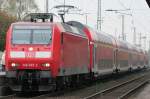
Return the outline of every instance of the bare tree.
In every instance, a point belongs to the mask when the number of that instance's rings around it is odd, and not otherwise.
[[[3,0],[0,0],[0,10],[2,8]]]
[[[19,20],[23,18],[21,17],[23,17],[27,14],[31,12],[37,12],[38,11],[38,7],[35,2],[34,0],[3,0],[1,1],[5,1],[5,5],[3,9],[7,11],[9,13],[14,16],[18,16],[17,17]]]

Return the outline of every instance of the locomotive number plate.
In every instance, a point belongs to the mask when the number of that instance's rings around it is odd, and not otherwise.
[[[23,66],[27,66],[31,67],[34,66],[38,66],[38,64],[23,64]]]
[[[26,52],[25,55],[26,58],[34,58],[35,56],[35,52]]]

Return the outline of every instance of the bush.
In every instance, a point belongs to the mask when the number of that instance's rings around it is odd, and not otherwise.
[[[3,11],[0,11],[0,51],[3,51],[5,47],[5,41],[6,33],[8,29],[8,27],[9,27],[11,23],[16,21],[16,18],[10,15]]]

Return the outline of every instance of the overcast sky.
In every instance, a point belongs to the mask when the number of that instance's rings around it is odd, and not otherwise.
[[[138,38],[139,40],[139,33],[142,33],[142,36],[147,36],[147,48],[149,48],[148,41],[149,43],[150,37],[150,10],[147,5],[146,2],[146,0],[102,0],[102,31],[113,35],[118,38],[121,33],[122,28],[121,27],[121,14],[117,14],[114,12],[108,12],[104,10],[110,9],[119,10],[132,9],[128,11],[122,11],[122,13],[131,14],[132,14],[132,16],[128,15],[125,15],[125,32],[127,36],[127,41],[131,43],[133,43],[133,27],[136,27],[137,37],[137,43],[139,43]],[[66,0],[66,4],[73,5],[79,8],[80,10],[81,8],[83,12],[88,13],[88,25],[91,27],[96,28],[97,12],[97,0]],[[76,20],[81,22],[85,24],[85,16],[83,15],[67,15],[66,18],[68,20]],[[63,4],[63,0],[49,0],[49,9],[50,9],[56,5]],[[40,9],[39,13],[40,12],[44,12],[45,10],[45,0],[36,0],[37,3]],[[144,46],[144,39],[142,42],[143,48]]]

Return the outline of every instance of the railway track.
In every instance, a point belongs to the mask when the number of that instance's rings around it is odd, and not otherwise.
[[[11,94],[13,95],[4,96],[0,96],[0,99],[41,99],[42,95],[43,96],[47,97],[45,96],[49,94],[45,94],[37,95],[29,96],[25,95],[21,96],[17,94]]]
[[[53,97],[58,96],[63,94],[69,90],[64,90],[66,91],[62,90],[60,91],[56,91],[44,93],[40,93],[35,95],[30,96],[31,94],[29,96],[26,94],[27,95],[18,94],[14,94],[6,96],[0,96],[0,99],[44,99],[48,97],[50,98],[48,99],[54,99],[50,97]]]
[[[13,95],[4,96],[0,96],[0,99],[14,99],[16,95],[17,94],[11,94]]]
[[[41,96],[39,96],[32,99],[83,99],[85,96],[84,97],[81,95],[82,91],[80,92],[80,90],[76,90],[79,91],[78,94],[74,94],[74,92],[69,92],[69,93],[64,92],[65,93],[57,96],[57,95],[52,96],[48,94],[47,95],[41,95]],[[138,77],[137,76],[132,78],[130,78],[130,80],[129,81],[133,80],[132,81],[139,80],[140,78],[144,78],[144,77],[147,73],[143,74],[139,76]],[[85,91],[84,92],[86,92],[88,95],[90,92],[90,91],[85,89]],[[109,98],[109,99],[112,99],[112,98]],[[126,82],[124,81],[124,83]],[[148,73],[149,74],[149,73]],[[134,79],[133,78],[134,78]],[[146,84],[146,83],[145,83]],[[121,85],[121,84],[120,84]],[[84,94],[84,93],[83,93]],[[103,98],[102,98],[103,99]],[[115,99],[116,99],[116,98]]]
[[[79,88],[68,88],[70,89],[66,89],[58,91],[54,92],[56,91],[50,93],[44,94],[34,97],[31,98],[34,99],[48,99],[46,98],[51,99],[79,99],[75,96],[68,97],[64,95],[66,94],[64,93],[68,93],[74,90],[77,90]]]
[[[100,92],[98,92],[87,97],[83,97],[72,95],[73,96],[68,96],[64,94],[63,94],[59,96],[56,95],[52,96],[50,94],[42,95],[32,98],[33,99],[48,99],[46,98],[51,99],[100,99],[98,98],[105,99],[116,99],[116,97],[119,99],[123,99],[125,98],[134,92],[134,91],[147,83],[148,83],[148,80],[146,80],[146,75],[147,77],[146,73],[145,75],[140,76],[133,79],[131,79],[127,81],[122,83],[110,88],[104,90]],[[112,93],[114,91],[117,89],[122,88],[123,90],[123,86],[124,87],[126,90],[124,94],[122,90],[121,93],[121,94]],[[128,86],[128,87],[131,86],[135,85],[135,81],[137,85],[135,88],[135,86],[127,91],[128,88],[126,87],[126,89],[125,86]],[[109,94],[111,93],[113,94],[111,96],[109,95],[110,97],[108,97],[108,93]],[[133,85],[128,85],[131,84]]]
[[[14,93],[15,94],[7,95],[7,96],[0,96],[0,99],[40,99],[38,98],[39,96],[46,96],[46,93],[37,93],[37,92],[36,93],[34,92],[34,93]],[[52,95],[53,93],[51,93]],[[47,94],[47,95],[49,95]],[[48,93],[48,92],[47,92]]]
[[[98,98],[99,99],[99,98],[104,99],[107,97],[104,96],[112,96],[116,97],[114,98],[106,98],[108,99],[114,99],[118,98],[123,99],[129,95],[133,93],[132,92],[148,82],[149,81],[145,79],[148,78],[145,76],[150,75],[149,70],[147,71],[143,71],[146,73],[139,73],[133,74],[133,76],[130,75],[129,77],[123,79],[125,80],[121,81],[121,79],[115,80],[115,82],[108,85],[107,84],[97,85],[96,86],[99,86],[97,91],[94,92],[93,90],[95,90],[95,87],[94,88],[92,84],[91,87],[87,88],[89,86],[83,87],[85,88],[68,89],[67,89],[60,91],[51,92],[39,94],[27,97],[25,96],[21,96],[21,97],[16,94],[11,95],[2,97],[0,97],[0,99],[28,99],[26,98],[31,99],[84,99],[82,98],[87,99],[91,99],[95,98],[94,99]],[[124,92],[125,93],[121,93],[118,97],[117,94],[115,94],[112,92],[127,85],[131,83],[134,83],[130,86],[133,86],[136,81],[138,85],[135,88],[135,86],[129,90]],[[99,87],[100,88],[103,86],[108,86],[104,88],[103,87],[100,91]],[[94,89],[91,88],[93,87]],[[115,96],[113,95],[117,95],[116,96]],[[141,84],[140,82],[141,80]],[[116,85],[115,83],[116,81]],[[122,92],[121,90],[120,92]],[[94,93],[96,94],[93,94]]]
[[[96,93],[86,97],[83,98],[86,99],[124,99],[131,95],[132,93],[133,92],[137,90],[139,88],[143,86],[147,83],[148,83],[149,79],[148,80],[147,75],[144,75],[133,79],[117,85],[112,87]]]

